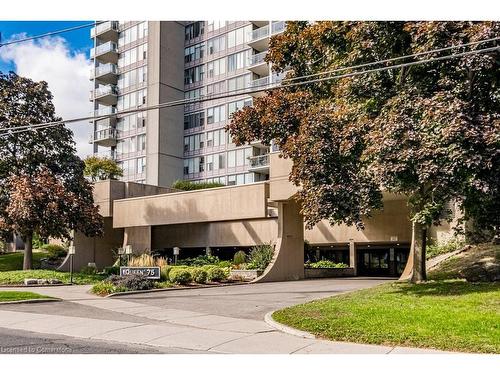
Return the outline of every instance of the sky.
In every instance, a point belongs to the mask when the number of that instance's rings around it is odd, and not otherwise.
[[[13,71],[22,76],[38,81],[42,80],[46,81],[54,97],[54,103],[57,115],[65,119],[90,115],[91,107],[89,97],[90,83],[89,79],[91,67],[89,57],[90,49],[93,45],[90,36],[90,27],[30,41],[0,47],[0,71],[4,72]],[[1,42],[5,42],[85,24],[89,24],[93,21],[0,21]],[[87,121],[68,125],[73,131],[78,155],[83,158],[92,153],[92,146],[88,143],[91,126]]]

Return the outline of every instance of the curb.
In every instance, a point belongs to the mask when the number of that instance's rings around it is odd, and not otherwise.
[[[59,302],[63,301],[61,299],[53,298],[42,298],[38,299],[23,300],[13,301],[8,301],[0,302],[0,305],[9,305],[14,304],[33,303],[52,302]]]
[[[290,327],[277,322],[272,318],[272,315],[276,310],[267,313],[264,318],[265,323],[278,330],[291,335],[303,338],[312,339],[316,339],[316,336],[310,333],[296,329]]]
[[[160,292],[175,291],[184,290],[191,289],[189,290],[198,289],[203,289],[223,287],[242,285],[247,285],[248,283],[243,282],[234,283],[217,285],[194,286],[192,287],[187,286],[183,287],[168,288],[156,289],[145,290],[131,291],[120,292],[112,293],[103,297],[104,298],[109,298],[122,296],[129,295],[141,294],[150,293]]]
[[[60,284],[35,284],[31,285],[19,284],[8,284],[0,285],[0,288],[19,288],[48,287],[57,287],[68,286],[81,285],[79,284],[75,284],[64,283]]]

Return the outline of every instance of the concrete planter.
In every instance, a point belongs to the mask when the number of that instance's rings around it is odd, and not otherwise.
[[[355,276],[354,268],[305,268],[305,278],[325,278],[344,277],[348,277]]]
[[[263,272],[260,270],[240,270],[232,269],[230,272],[230,279],[233,280],[243,280],[248,281],[253,280],[258,277],[262,275]]]

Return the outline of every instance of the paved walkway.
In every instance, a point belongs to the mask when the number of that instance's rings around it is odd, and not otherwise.
[[[432,350],[346,343],[296,337],[279,331],[265,323],[262,318],[264,313],[279,307],[287,306],[352,290],[369,287],[381,283],[385,280],[354,279],[310,280],[294,282],[259,284],[160,292],[114,298],[100,298],[87,293],[89,286],[74,286],[22,288],[51,296],[62,298],[66,302],[0,306],[0,327],[40,333],[65,335],[77,338],[88,338],[122,343],[147,345],[163,349],[174,348],[216,353],[239,353],[243,354],[286,353],[439,353]],[[80,309],[86,309],[86,315],[78,314]]]

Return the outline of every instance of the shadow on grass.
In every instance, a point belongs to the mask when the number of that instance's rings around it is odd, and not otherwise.
[[[500,291],[500,282],[493,282],[473,283],[462,280],[456,280],[436,281],[432,280],[427,282],[419,284],[407,284],[405,283],[397,284],[397,289],[390,292],[392,294],[398,294],[408,296],[412,295],[421,297],[428,296],[457,296]]]

